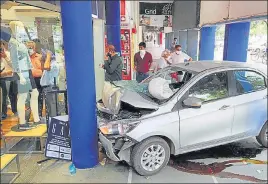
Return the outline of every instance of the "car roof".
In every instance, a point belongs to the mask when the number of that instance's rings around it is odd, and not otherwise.
[[[250,68],[257,69],[261,71],[267,75],[267,65],[254,63],[254,64],[247,63],[245,62],[227,61],[219,61],[209,60],[205,60],[203,61],[193,61],[185,63],[182,63],[174,65],[174,67],[179,67],[183,69],[193,71],[198,73],[202,72],[206,70],[222,68]]]

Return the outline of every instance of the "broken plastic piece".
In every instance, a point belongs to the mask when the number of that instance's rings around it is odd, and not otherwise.
[[[77,174],[76,173],[76,169],[73,163],[69,166],[69,171],[71,175]]]
[[[105,158],[99,163],[103,166],[106,164],[106,158]]]

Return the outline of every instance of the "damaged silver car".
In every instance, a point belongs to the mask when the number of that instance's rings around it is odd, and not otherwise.
[[[139,84],[134,81],[124,81],[109,83],[105,83],[102,98],[97,104],[99,135],[99,139],[108,157],[115,161],[125,161],[130,165],[141,175],[154,175],[167,165],[170,155],[177,155],[225,144],[251,137],[256,137],[259,143],[267,148],[267,73],[263,72],[267,70],[267,66],[262,70],[244,63],[234,62],[221,62],[203,61],[201,62],[195,62],[185,63],[163,69]],[[160,100],[153,97],[148,90],[148,86],[152,80],[160,77],[168,81],[169,86],[173,93],[169,98]]]

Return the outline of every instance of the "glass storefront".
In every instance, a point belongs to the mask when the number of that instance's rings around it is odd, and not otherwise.
[[[1,73],[0,77],[1,89],[1,160],[6,165],[1,163],[1,183],[5,183],[10,181],[15,178],[16,182],[27,183],[36,181],[34,177],[39,173],[42,168],[37,165],[40,163],[47,163],[46,157],[44,152],[47,138],[47,129],[51,117],[68,115],[66,78],[64,52],[61,21],[60,13],[43,8],[39,6],[33,6],[34,2],[29,3],[20,1],[21,3],[10,1],[1,1]],[[95,38],[94,43],[95,71],[97,98],[100,98],[102,88],[104,80],[104,71],[99,65],[103,63],[104,51],[104,19],[104,2],[92,1],[93,33]],[[16,172],[17,168],[16,164],[20,165],[19,178],[18,175],[10,176],[10,172]],[[67,154],[60,154],[59,157],[71,158]],[[65,153],[69,152],[66,148]]]
[[[45,145],[45,140],[47,129],[48,117],[53,116],[67,114],[66,95],[66,79],[61,25],[60,18],[60,13],[51,11],[20,3],[6,1],[1,6],[1,76],[0,78],[1,86],[1,161],[9,164],[1,166],[1,184],[13,179],[9,173],[17,170],[16,164],[21,166],[20,175],[15,182],[28,183],[38,171],[35,163],[45,158],[43,153]],[[11,153],[15,153],[16,157],[15,161]],[[54,93],[48,93],[52,91],[57,91]],[[59,110],[55,113],[55,108]],[[34,153],[39,151],[39,155]],[[58,90],[62,90],[60,94]],[[20,161],[16,163],[16,159]]]

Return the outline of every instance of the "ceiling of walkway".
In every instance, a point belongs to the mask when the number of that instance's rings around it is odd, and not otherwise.
[[[203,1],[197,0],[185,1],[181,1],[175,0],[173,8],[173,30],[177,31],[178,30],[191,29],[201,27],[206,25],[210,25],[224,23],[249,20],[257,18],[267,18],[267,1],[262,1],[258,0],[252,1],[237,1],[233,0],[219,1]]]
[[[2,4],[1,5],[1,23],[7,23],[12,20],[22,20],[26,22],[29,21],[29,22],[33,22],[36,17],[49,18],[58,18],[60,14],[57,12],[50,11],[45,9],[43,9],[36,7],[27,5],[20,3],[8,1]]]

